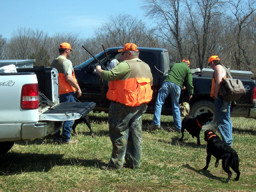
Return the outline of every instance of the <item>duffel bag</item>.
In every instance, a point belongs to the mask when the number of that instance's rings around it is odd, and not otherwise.
[[[220,87],[222,95],[223,95],[223,99],[227,101],[236,101],[243,96],[246,92],[242,82],[240,79],[226,78],[225,80],[224,78],[221,84],[221,87]]]

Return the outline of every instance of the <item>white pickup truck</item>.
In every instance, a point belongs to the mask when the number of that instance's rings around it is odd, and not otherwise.
[[[31,140],[44,137],[56,133],[62,126],[62,121],[75,120],[87,115],[95,106],[94,102],[61,103],[59,103],[58,92],[58,73],[56,69],[48,67],[34,67],[32,68],[15,68],[17,72],[13,71],[2,72],[0,67],[0,91],[1,95],[0,100],[0,156],[1,156],[10,150],[15,141],[26,140]]]

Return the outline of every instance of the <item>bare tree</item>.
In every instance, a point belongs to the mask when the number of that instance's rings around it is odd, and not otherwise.
[[[0,59],[3,59],[4,57],[4,47],[6,43],[6,39],[3,38],[1,34],[0,37]]]
[[[70,57],[71,62],[72,60],[73,65],[77,65],[84,61],[85,59],[85,57],[83,55],[82,44],[82,40],[78,38],[78,36],[77,34],[73,34],[67,33],[68,34],[62,33],[64,34],[55,34],[50,40],[50,46],[49,46],[51,62],[55,58],[59,55],[59,45],[63,42],[67,42],[71,44],[72,50]]]
[[[123,43],[131,42],[135,43],[139,46],[157,46],[158,44],[153,35],[152,29],[148,30],[144,23],[131,15],[123,14],[125,15],[119,15],[115,17],[111,17],[111,18],[110,22],[106,23],[100,28],[96,31],[96,35],[95,39],[98,43],[98,47],[102,45],[103,44],[107,47],[118,46],[122,46],[125,44]]]
[[[218,0],[186,0],[186,4],[188,12],[189,17],[188,18],[188,25],[187,29],[191,34],[190,42],[192,42],[196,60],[202,69],[206,63],[207,65],[207,60],[210,54],[217,54],[216,43],[216,37],[221,35],[219,26],[219,22],[221,19],[221,15],[219,7],[222,5],[223,7],[223,2]]]
[[[233,0],[229,2],[232,8],[232,12],[235,18],[236,23],[233,32],[234,30],[235,40],[235,49],[232,56],[233,56],[236,65],[238,69],[242,69],[242,66],[249,68],[252,64],[250,58],[249,60],[249,56],[250,48],[249,50],[250,41],[253,37],[253,34],[249,33],[248,32],[249,28],[251,28],[251,23],[253,26],[253,22],[249,22],[253,20],[249,20],[253,15],[254,12],[255,14],[255,1],[250,2],[252,1],[249,0],[245,2],[240,0]],[[255,34],[255,27],[254,29],[254,36]]]
[[[160,45],[158,39],[154,35],[154,29],[147,29],[144,23],[131,15],[125,14],[123,15],[119,15],[115,17],[111,17],[109,22],[103,24],[100,28],[96,30],[94,38],[84,40],[82,44],[93,54],[103,51],[102,46],[103,44],[105,48],[112,47],[122,47],[125,43],[130,42],[136,43],[138,46],[149,47],[159,47]],[[85,58],[91,57],[84,49],[82,54],[83,54]]]
[[[34,31],[30,29],[18,29],[15,36],[11,38],[9,42],[7,43],[5,51],[6,51],[6,57],[10,59],[36,59],[36,61],[35,65],[49,65],[48,44],[48,37],[41,31]]]
[[[159,38],[168,43],[169,43],[169,47],[170,46],[176,50],[176,54],[178,55],[178,59],[180,60],[184,57],[183,48],[182,36],[181,31],[182,23],[182,19],[180,15],[181,9],[180,10],[181,5],[180,4],[181,0],[147,0],[149,1],[145,1],[145,4],[144,8],[146,8],[148,16],[153,18],[156,19],[158,27],[157,28],[157,34]]]

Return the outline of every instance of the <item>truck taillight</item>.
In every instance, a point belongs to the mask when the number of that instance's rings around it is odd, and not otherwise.
[[[256,88],[255,86],[253,90],[252,99],[253,103],[256,103]]]
[[[24,109],[37,109],[39,105],[39,97],[38,88],[38,84],[27,84],[22,87],[21,98],[21,108]]]

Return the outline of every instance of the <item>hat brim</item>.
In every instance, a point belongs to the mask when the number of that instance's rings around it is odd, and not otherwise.
[[[124,52],[124,49],[119,49],[118,52]]]

